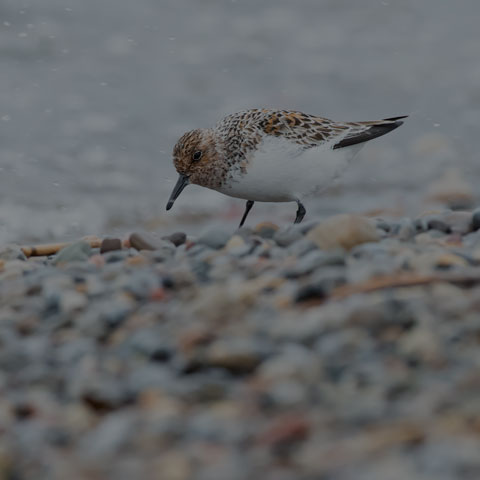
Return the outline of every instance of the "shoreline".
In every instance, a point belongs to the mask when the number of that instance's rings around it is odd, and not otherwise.
[[[0,286],[1,378],[0,425],[3,431],[2,472],[28,479],[41,468],[48,478],[125,477],[122,470],[149,478],[176,479],[205,478],[244,478],[259,474],[266,478],[306,479],[325,474],[343,479],[382,478],[382,471],[395,463],[397,471],[412,478],[438,478],[430,466],[447,447],[450,454],[441,458],[444,469],[480,468],[477,452],[480,443],[471,408],[478,395],[480,260],[480,212],[446,211],[414,219],[389,220],[347,215],[282,228],[267,222],[231,233],[216,227],[196,237],[180,232],[164,237],[135,232],[124,242],[118,239],[73,242],[55,255],[25,259],[20,248],[0,249]]]

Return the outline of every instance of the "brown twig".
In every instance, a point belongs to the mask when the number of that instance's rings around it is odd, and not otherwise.
[[[385,289],[428,285],[439,282],[444,282],[456,284],[474,284],[480,282],[480,270],[476,269],[465,273],[436,273],[424,275],[416,273],[406,273],[372,278],[365,282],[337,287],[330,295],[330,299],[336,300],[345,298],[354,294],[369,293]]]
[[[70,245],[72,243],[66,242],[64,243],[46,244],[42,245],[32,246],[22,246],[21,249],[26,256],[26,257],[39,256],[47,256],[55,254],[60,250],[65,247]],[[82,239],[84,241],[90,244],[91,248],[99,248],[101,244],[102,240],[98,238],[94,237],[87,237]]]

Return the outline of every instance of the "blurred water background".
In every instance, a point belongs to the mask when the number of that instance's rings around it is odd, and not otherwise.
[[[420,213],[426,207],[427,188],[453,166],[475,187],[480,177],[480,164],[477,144],[480,108],[480,2],[476,0],[447,1],[443,0],[303,0],[295,3],[289,0],[81,0],[0,0],[0,242],[16,242],[60,240],[87,234],[118,234],[135,229],[170,231],[190,224],[190,233],[214,222],[237,224],[245,203],[199,187],[188,187],[168,214],[164,207],[176,177],[170,154],[176,139],[187,129],[210,126],[224,115],[244,108],[267,106],[299,110],[340,120],[369,120],[410,113],[409,121],[395,132],[369,144],[337,186],[324,195],[306,202],[309,218],[343,212],[366,212],[384,208],[399,215]],[[294,204],[256,204],[249,223],[268,218],[278,223],[293,221],[295,210]]]

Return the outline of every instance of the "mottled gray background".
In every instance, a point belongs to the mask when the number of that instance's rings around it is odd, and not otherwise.
[[[426,187],[452,164],[466,175],[475,187],[480,174],[478,148],[480,101],[480,2],[476,0],[304,0],[300,1],[282,0],[0,0],[0,241],[26,242],[77,237],[86,234],[115,234],[144,227],[168,232],[189,223],[191,234],[211,221],[237,223],[244,203],[198,187],[188,187],[168,214],[163,209],[176,176],[169,155],[176,140],[186,129],[213,124],[225,114],[248,107],[267,106],[296,109],[341,120],[367,120],[403,114],[413,115],[401,129],[368,145],[336,189],[307,203],[309,216],[395,207],[407,213],[422,211]],[[294,219],[294,204],[256,205],[250,223],[267,218],[280,223]]]

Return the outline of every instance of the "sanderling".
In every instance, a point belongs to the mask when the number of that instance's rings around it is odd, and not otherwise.
[[[337,122],[324,118],[295,111],[266,109],[252,109],[226,116],[214,128],[198,129],[187,132],[178,141],[173,150],[174,164],[179,176],[166,207],[168,211],[187,184],[192,183],[215,190],[230,196],[247,200],[245,211],[240,223],[241,228],[255,201],[272,202],[296,202],[298,206],[295,223],[301,222],[306,212],[302,201],[307,195],[324,190],[335,178],[339,176],[358,152],[365,142],[385,134],[402,125],[404,116],[389,118],[377,121],[347,122]]]

